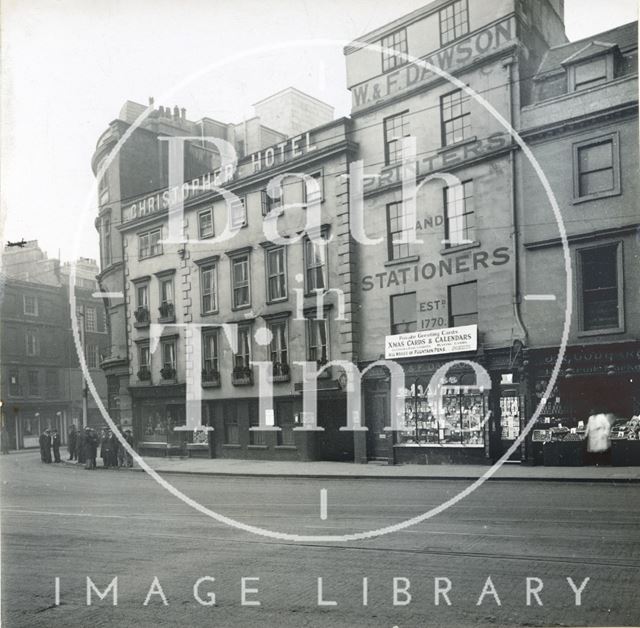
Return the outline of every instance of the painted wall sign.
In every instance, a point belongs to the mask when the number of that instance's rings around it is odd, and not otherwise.
[[[512,16],[479,31],[464,39],[425,57],[423,60],[434,66],[451,73],[472,62],[482,55],[492,53],[513,42],[516,37],[516,20]],[[352,88],[352,107],[354,112],[364,109],[372,105],[381,103],[403,93],[440,79],[439,75],[425,67],[415,63],[410,63],[396,70],[357,85]]]
[[[509,145],[510,139],[507,133],[497,132],[483,139],[479,139],[451,149],[434,154],[429,154],[419,159],[414,163],[400,163],[383,168],[377,175],[367,172],[364,181],[364,194],[372,193],[379,189],[401,184],[403,175],[403,168],[408,169],[404,173],[406,178],[411,178],[415,176],[417,180],[426,175],[444,171],[448,169],[487,155],[505,148]]]
[[[477,350],[477,325],[463,326],[441,329],[386,336],[385,341],[385,359],[393,359],[426,356],[439,354],[464,352]]]

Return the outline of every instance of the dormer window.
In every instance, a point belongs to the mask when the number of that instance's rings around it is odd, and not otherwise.
[[[574,91],[586,89],[607,82],[608,78],[607,73],[607,59],[603,57],[574,65]]]
[[[616,52],[619,56],[619,51],[615,45],[602,42],[593,41],[563,61],[562,65],[566,68],[568,91],[573,92],[585,90],[607,83],[615,78]]]

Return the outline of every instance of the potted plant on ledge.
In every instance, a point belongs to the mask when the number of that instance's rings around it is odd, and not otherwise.
[[[175,320],[175,316],[174,303],[166,301],[159,306],[160,322],[172,322]]]
[[[202,368],[202,383],[203,387],[220,387],[220,374],[218,370],[211,368]]]
[[[136,320],[135,327],[139,327],[148,326],[149,322],[149,310],[145,307],[138,307],[134,312],[134,316]]]
[[[165,365],[160,371],[161,375],[164,380],[171,380],[175,379],[176,373],[176,369],[169,365]]]
[[[251,368],[246,366],[237,366],[233,368],[232,377],[232,385],[252,385],[252,380],[253,372]]]
[[[273,362],[273,382],[286,382],[290,381],[290,368],[288,364],[283,362]]]
[[[137,376],[140,381],[150,381],[151,377],[151,373],[148,367],[146,366],[141,366],[137,373]]]

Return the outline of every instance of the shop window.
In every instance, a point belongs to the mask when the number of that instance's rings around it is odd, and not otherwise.
[[[405,55],[408,53],[407,38],[407,33],[406,29],[401,29],[390,34],[382,38],[379,45],[383,48],[382,53],[382,72],[386,73],[409,62]]]
[[[469,32],[469,26],[468,7],[467,0],[457,0],[439,11],[440,37],[441,46],[447,45],[463,36]]]
[[[475,223],[473,185],[473,181],[466,181],[457,186],[444,188],[445,226],[445,247],[451,247],[470,243],[474,241]]]
[[[168,423],[164,407],[154,405],[149,407],[142,406],[140,410],[142,422],[143,442],[167,442],[167,433]]]
[[[28,388],[29,396],[34,397],[40,397],[40,383],[39,372],[35,370],[31,370],[27,372],[27,376]]]
[[[198,236],[201,240],[213,237],[214,235],[213,209],[210,207],[198,213]]]
[[[468,139],[471,135],[471,125],[470,98],[460,89],[441,96],[441,124],[442,142],[443,146],[448,146]]]
[[[249,255],[237,256],[231,260],[232,280],[233,308],[236,309],[250,306],[250,276]]]
[[[391,334],[393,335],[417,331],[417,315],[416,292],[398,295],[392,295],[390,298],[391,320]]]
[[[284,300],[287,298],[286,258],[285,247],[279,247],[265,250],[266,259],[267,279],[267,296],[269,302]]]
[[[477,293],[477,282],[474,282],[452,285],[448,287],[449,305],[449,326],[454,327],[468,325],[477,324],[478,320]]]
[[[267,443],[266,440],[266,434],[264,430],[249,430],[249,444],[252,446],[256,446],[265,447]],[[250,428],[259,427],[259,409],[257,412],[254,408],[250,408],[249,423]]]
[[[387,205],[387,234],[388,254],[389,260],[395,260],[410,256],[410,247],[409,243],[402,243],[397,241],[403,238],[403,202],[395,202]]]
[[[327,288],[326,271],[327,266],[326,259],[326,254],[327,248],[326,243],[326,239],[323,235],[319,241],[308,238],[304,240],[305,264],[306,293],[311,294],[318,290],[323,290]]]
[[[96,317],[96,311],[95,307],[85,306],[84,310],[85,320],[85,332],[97,332]]]
[[[38,300],[36,296],[32,295],[23,295],[23,311],[25,315],[30,316],[38,316]]]
[[[410,135],[408,119],[408,110],[398,114],[385,118],[383,122],[384,132],[385,165],[389,165],[401,161],[402,157],[402,139]]]
[[[622,284],[622,251],[620,243],[609,245],[578,250],[579,258],[579,279],[581,283],[579,291],[580,301],[581,332],[614,331],[619,331],[623,329]]]
[[[200,271],[201,297],[202,314],[209,314],[217,312],[218,308],[217,297],[217,268],[216,264],[210,264],[212,265],[203,266]]]
[[[27,356],[31,357],[38,356],[40,352],[40,345],[38,336],[35,332],[27,331],[25,335],[26,352]]]
[[[158,228],[150,231],[138,234],[138,250],[139,258],[142,259],[162,254],[162,246],[160,242],[161,240],[162,229]]]
[[[574,170],[574,201],[578,202],[616,195],[621,193],[619,147],[617,133],[595,139],[574,144],[573,148]]]
[[[456,388],[445,389],[442,401],[442,415],[438,421],[439,443],[460,443],[464,445],[480,445],[484,443],[483,434],[485,411],[485,396],[481,393],[476,394]]]

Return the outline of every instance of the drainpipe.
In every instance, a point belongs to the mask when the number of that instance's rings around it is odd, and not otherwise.
[[[517,172],[515,151],[511,150],[509,156],[510,169],[512,222],[513,229],[512,234],[512,238],[514,249],[513,299],[513,303],[514,317],[517,325],[523,337],[523,342],[526,346],[528,335],[527,330],[521,318],[520,305],[521,301],[520,288],[520,255],[519,246],[518,209],[517,205],[518,203],[517,182],[516,178]],[[514,68],[515,58],[511,58],[504,62],[508,75],[507,85],[510,110],[510,125],[516,129],[515,100],[516,92],[513,88],[514,82]]]

